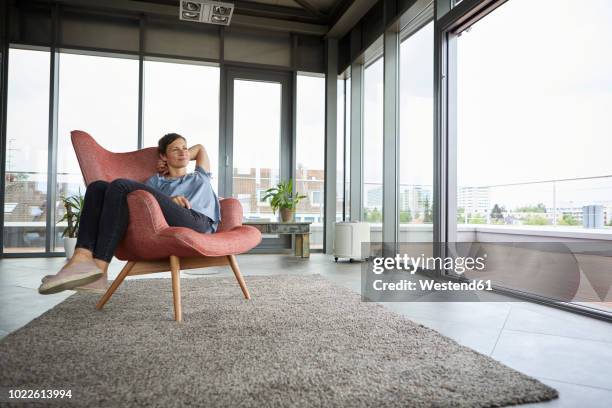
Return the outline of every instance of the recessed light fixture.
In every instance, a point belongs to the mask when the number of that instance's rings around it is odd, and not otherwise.
[[[184,10],[191,11],[195,11],[200,12],[201,10],[201,5],[202,4],[191,1],[183,1],[183,6]]]
[[[222,25],[229,25],[232,15],[233,15],[234,5],[229,3],[205,0],[181,0],[179,17],[181,20],[192,21]]]
[[[199,21],[200,19],[200,13],[184,11],[182,13],[182,19],[185,20],[192,20]]]

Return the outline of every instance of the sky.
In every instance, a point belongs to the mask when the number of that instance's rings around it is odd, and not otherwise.
[[[399,96],[400,172],[400,184],[411,184],[432,185],[433,179],[433,24],[431,23],[403,41],[400,45],[400,92]],[[364,182],[369,183],[381,183],[383,168],[382,158],[383,152],[383,113],[384,85],[383,81],[384,59],[380,58],[364,69],[364,128],[363,132],[364,144]]]
[[[612,51],[612,3],[608,0],[591,0],[584,2],[561,0],[509,0],[458,38],[458,184],[463,185],[491,185],[553,179],[612,175]]]

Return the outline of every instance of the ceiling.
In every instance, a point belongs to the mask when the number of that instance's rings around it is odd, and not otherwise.
[[[264,17],[290,21],[309,23],[330,26],[338,20],[341,15],[353,2],[353,0],[218,0],[236,4],[234,14],[258,17]],[[179,0],[131,0],[132,2],[158,4],[158,5],[179,6]]]
[[[235,7],[231,25],[318,36],[329,38],[341,38],[380,0],[217,0],[233,3]],[[179,0],[31,0],[33,1],[66,4],[101,10],[116,11],[126,11],[134,13],[148,13],[154,15],[178,16]]]

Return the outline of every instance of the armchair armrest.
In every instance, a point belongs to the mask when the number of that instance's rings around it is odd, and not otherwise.
[[[234,198],[224,198],[220,199],[221,209],[221,221],[219,226],[218,231],[228,231],[233,229],[242,225],[243,211],[242,206],[238,200]]]
[[[127,234],[133,233],[144,236],[157,233],[169,227],[166,221],[159,204],[152,194],[144,190],[137,190],[127,195],[130,220],[128,228]]]

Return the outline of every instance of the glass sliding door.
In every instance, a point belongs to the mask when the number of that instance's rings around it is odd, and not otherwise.
[[[280,83],[254,81],[236,79],[234,83],[234,123],[233,146],[232,193],[234,197],[239,199],[243,207],[245,219],[261,219],[272,220],[276,219],[268,203],[263,200],[265,190],[276,185],[280,180],[280,171],[281,87]]]
[[[458,241],[484,240],[510,243],[513,249],[519,241],[524,244],[512,259],[513,271],[491,270],[494,285],[555,301],[571,302],[610,313],[612,306],[609,251],[612,240],[612,137],[612,54],[608,51],[612,44],[612,10],[608,1],[566,2],[561,6],[555,0],[514,0],[505,3],[478,21],[470,23],[471,29],[451,38],[456,47],[456,81],[456,119],[457,199],[449,212]],[[546,270],[545,263],[525,265],[529,255],[534,259],[554,252],[539,251],[535,245],[526,245],[537,241],[541,245],[562,244],[573,250],[579,241],[582,252],[572,253],[571,262],[560,263],[557,268]],[[516,31],[516,22],[520,19],[520,29]]]
[[[4,204],[3,249],[4,253],[45,252],[46,244],[48,137],[49,133],[49,103],[50,53],[46,51],[25,50],[10,48],[9,53],[6,138],[6,155]]]
[[[433,21],[426,25],[403,40],[400,45],[400,70],[399,107],[400,119],[399,134],[400,158],[398,202],[400,228],[399,233],[399,242],[425,242],[433,240],[433,147],[434,140],[433,61]]]
[[[290,78],[289,74],[234,68],[229,68],[226,77],[228,87],[226,141],[225,147],[226,157],[225,194],[236,198],[242,203],[244,220],[278,220],[279,214],[274,214],[268,200],[262,200],[267,189],[289,179],[290,175],[290,141],[289,112]]]

